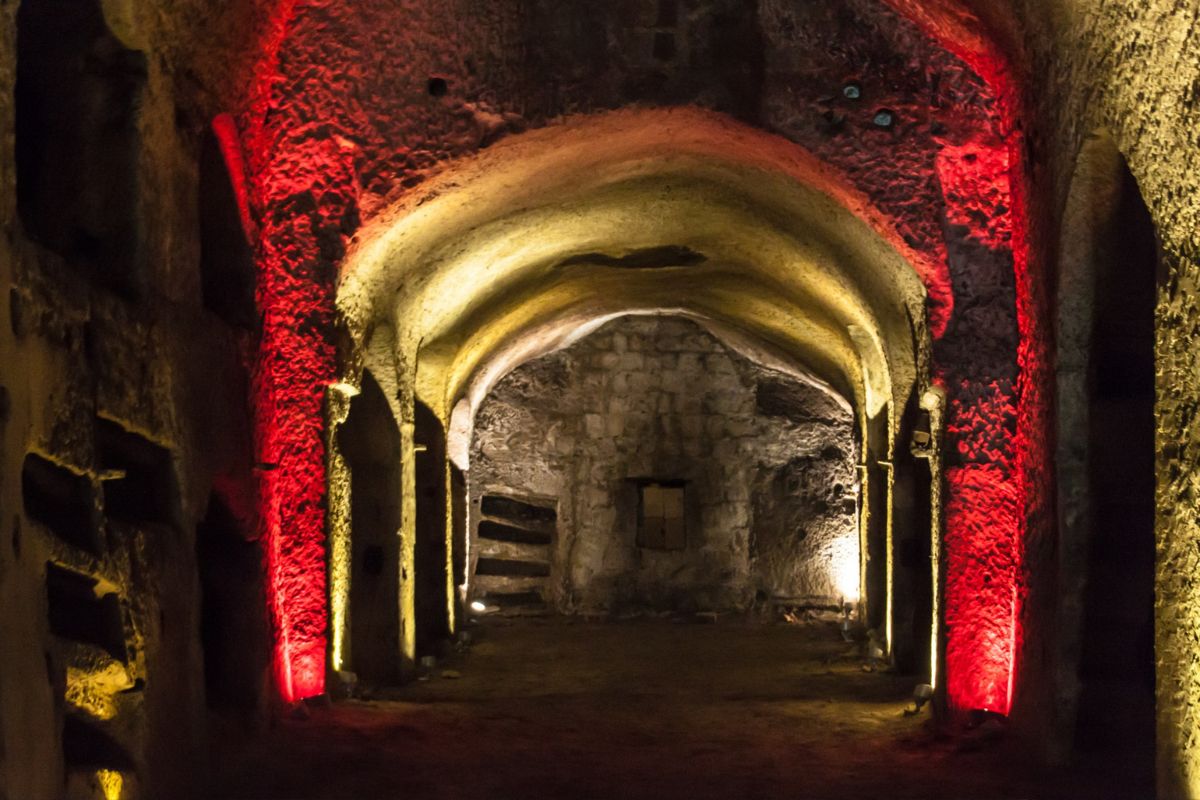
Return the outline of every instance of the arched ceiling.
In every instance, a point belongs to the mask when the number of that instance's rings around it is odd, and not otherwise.
[[[362,231],[348,257],[338,292],[338,307],[359,342],[381,321],[396,325],[398,352],[412,370],[418,394],[447,422],[457,400],[469,391],[474,400],[509,368],[561,345],[590,321],[630,312],[678,311],[732,329],[807,368],[871,416],[909,391],[918,372],[914,340],[924,340],[924,286],[919,273],[937,270],[906,250],[875,210],[841,186],[793,144],[708,112],[681,109],[619,112],[580,119],[509,139],[451,168]]]
[[[756,364],[787,375],[822,392],[850,414],[855,410],[838,390],[813,374],[791,354],[755,335],[686,308],[650,307],[614,302],[612,306],[621,310],[612,313],[566,314],[504,342],[480,362],[467,389],[451,411],[448,429],[448,454],[459,469],[469,469],[469,455],[475,413],[495,385],[513,369],[548,352],[568,347],[592,333],[614,318],[632,315],[667,315],[687,318],[699,324],[723,344]]]

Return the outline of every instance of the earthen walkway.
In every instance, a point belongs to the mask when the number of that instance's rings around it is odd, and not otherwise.
[[[1135,798],[1151,796],[1150,788],[1115,770],[1046,771],[1013,751],[1004,734],[938,737],[931,734],[927,714],[904,716],[914,679],[863,672],[860,660],[834,629],[728,621],[711,626],[665,620],[595,623],[550,620],[484,627],[471,650],[445,666],[452,672],[397,690],[394,699],[346,702],[314,710],[310,720],[286,720],[249,743],[225,742],[217,796],[237,800],[340,798],[468,799],[591,798],[635,799],[848,798]]]

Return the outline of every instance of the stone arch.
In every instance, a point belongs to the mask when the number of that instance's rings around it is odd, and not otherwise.
[[[448,169],[361,230],[344,263],[336,304],[355,345],[342,369],[350,384],[363,365],[396,364],[402,430],[411,430],[416,403],[425,402],[454,439],[469,430],[470,410],[496,379],[518,364],[570,342],[610,317],[627,313],[679,313],[706,321],[850,399],[859,420],[871,502],[863,516],[863,539],[886,567],[877,596],[891,593],[891,465],[898,415],[928,386],[929,330],[943,330],[952,302],[942,302],[937,318],[926,319],[926,285],[943,286],[945,265],[930,264],[908,248],[879,213],[793,144],[710,113],[680,108],[668,111],[614,112],[515,137]],[[392,328],[395,340],[389,353],[365,348],[368,332]],[[891,637],[891,602],[881,597],[875,617]],[[404,539],[416,537],[415,514],[405,516]],[[401,460],[416,442],[401,443]],[[406,496],[415,490],[415,475],[406,486]]]
[[[349,517],[353,526],[345,567],[349,586],[341,622],[348,627],[343,653],[339,652],[335,660],[354,664],[355,670],[365,682],[386,682],[398,679],[407,665],[402,663],[400,643],[402,624],[396,598],[400,573],[400,544],[395,535],[400,525],[399,464],[396,457],[401,435],[384,389],[369,370],[363,372],[360,391],[351,399],[345,421],[336,428],[336,450],[345,463],[349,486]]]
[[[769,162],[766,174],[795,174],[862,219],[915,268],[926,288],[935,375],[947,391],[933,394],[946,423],[945,464],[946,501],[933,523],[944,528],[944,646],[934,660],[947,664],[946,699],[956,708],[1009,713],[1024,652],[1026,541],[1048,512],[1047,361],[1042,328],[1046,306],[1037,265],[1029,262],[1024,139],[1010,49],[992,40],[1004,15],[974,16],[954,0],[922,5],[903,0],[886,0],[888,26],[859,26],[858,30],[906,29],[900,40],[872,39],[870,48],[904,55],[910,86],[922,86],[935,63],[976,87],[968,104],[917,101],[913,121],[930,115],[915,137],[861,130],[871,146],[848,148],[836,133],[840,115],[826,115],[830,125],[793,125],[807,116],[765,114],[745,122],[780,134],[778,149],[756,146],[771,135],[743,126],[744,137],[726,136],[723,154],[740,163]],[[731,111],[707,92],[621,98],[572,91],[545,104],[506,89],[496,96],[504,108],[527,109],[526,117],[477,113],[478,135],[446,136],[446,103],[419,109],[405,100],[403,86],[389,79],[383,94],[403,102],[365,105],[354,101],[374,77],[379,53],[349,45],[338,56],[363,68],[342,70],[341,80],[314,84],[308,66],[316,53],[327,63],[331,30],[357,30],[379,18],[369,12],[331,17],[329,25],[291,25],[305,17],[285,9],[259,72],[253,110],[245,122],[249,169],[258,187],[254,203],[263,220],[260,270],[264,324],[255,394],[263,461],[281,464],[263,487],[264,532],[288,543],[272,552],[279,682],[288,698],[315,692],[324,673],[314,668],[325,648],[324,585],[305,580],[323,565],[323,488],[314,480],[325,454],[312,446],[320,432],[319,388],[353,374],[356,368],[339,362],[330,341],[335,301],[327,270],[344,262],[342,244],[363,218],[369,220],[351,250],[369,240],[387,247],[377,230],[451,189],[465,153],[483,163],[518,140],[527,144],[555,134],[576,110],[667,104],[674,111],[612,113],[717,116],[692,109],[691,104]],[[516,196],[545,188],[544,176],[495,170]],[[820,105],[820,84],[792,82],[796,76],[768,70],[767,79]],[[305,500],[285,522],[276,512],[279,496],[304,494]],[[687,151],[696,144],[687,126],[676,126],[671,144]],[[469,225],[488,209],[472,202],[455,221]],[[597,158],[612,158],[611,141],[593,136]],[[300,109],[322,108],[320,134]],[[371,319],[344,305],[339,309],[351,322]],[[420,64],[423,53],[406,49],[403,63]],[[885,480],[885,456],[871,457]],[[455,342],[438,338],[447,353],[457,350]],[[297,57],[275,61],[282,46]],[[622,262],[632,253],[599,253]],[[579,183],[603,174],[583,171]],[[546,175],[560,174],[550,158]],[[891,89],[891,75],[875,75]],[[422,328],[418,314],[404,317]]]
[[[338,308],[357,339],[381,317],[396,321],[399,348],[409,359],[423,394],[440,417],[480,360],[504,337],[567,312],[585,316],[628,308],[684,305],[672,300],[684,285],[695,309],[758,330],[764,339],[784,342],[804,362],[875,415],[914,382],[923,351],[911,342],[925,339],[925,285],[943,285],[945,265],[931,264],[909,249],[878,212],[790,142],[696,109],[609,113],[514,137],[447,170],[363,229],[347,256],[338,291]],[[430,390],[438,372],[451,376],[446,397]],[[937,331],[946,323],[940,316],[928,324]],[[796,330],[795,320],[805,319],[807,330]]]
[[[1154,319],[1161,251],[1153,223],[1135,179],[1112,137],[1103,129],[1088,136],[1079,150],[1063,220],[1058,270],[1057,335],[1057,443],[1059,620],[1061,657],[1057,742],[1083,749],[1099,744],[1111,726],[1113,713],[1134,715],[1123,720],[1122,741],[1153,742],[1154,674],[1153,618],[1155,553],[1154,418],[1155,386]],[[1130,723],[1142,726],[1138,734],[1127,739]],[[1144,752],[1148,779],[1151,753]],[[1122,753],[1138,751],[1122,743]]]

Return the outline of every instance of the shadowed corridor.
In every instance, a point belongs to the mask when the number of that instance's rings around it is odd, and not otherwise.
[[[489,622],[471,627],[474,644],[424,680],[386,691],[385,698],[311,707],[308,720],[287,719],[247,748],[238,738],[225,739],[221,798],[247,800],[369,797],[374,798],[718,798],[1128,798],[1146,796],[1151,789],[1131,783],[1127,776],[1092,765],[1071,772],[1042,770],[997,740],[1002,732],[985,724],[964,737],[938,739],[928,729],[928,710],[910,717],[912,679],[865,670],[857,646],[843,641],[834,626],[771,624],[732,619],[713,624],[661,617],[615,622],[584,622],[561,618]]]

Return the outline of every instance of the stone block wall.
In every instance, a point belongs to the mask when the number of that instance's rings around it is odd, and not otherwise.
[[[473,535],[478,529],[481,498],[488,493],[552,499],[558,510],[557,535],[551,547],[547,600],[561,611],[614,611],[643,607],[678,610],[744,608],[768,598],[827,606],[857,591],[858,559],[856,446],[853,419],[847,407],[820,389],[758,366],[725,346],[696,323],[679,317],[622,317],[566,349],[529,362],[506,376],[482,405],[476,419],[469,476]],[[687,543],[683,550],[654,550],[636,544],[639,481],[684,481]],[[480,553],[479,537],[473,537],[472,554]]]
[[[194,35],[211,42],[219,15],[184,2],[174,18],[155,8],[54,2],[14,4],[0,14],[0,263],[0,684],[0,797],[35,800],[202,796],[207,753],[205,734],[223,666],[246,692],[236,705],[255,716],[267,699],[269,633],[255,529],[245,349],[252,332],[231,324],[203,301],[198,173],[205,130],[222,103],[216,73],[181,56],[180,43]],[[228,573],[229,539],[249,552],[243,573]]]

